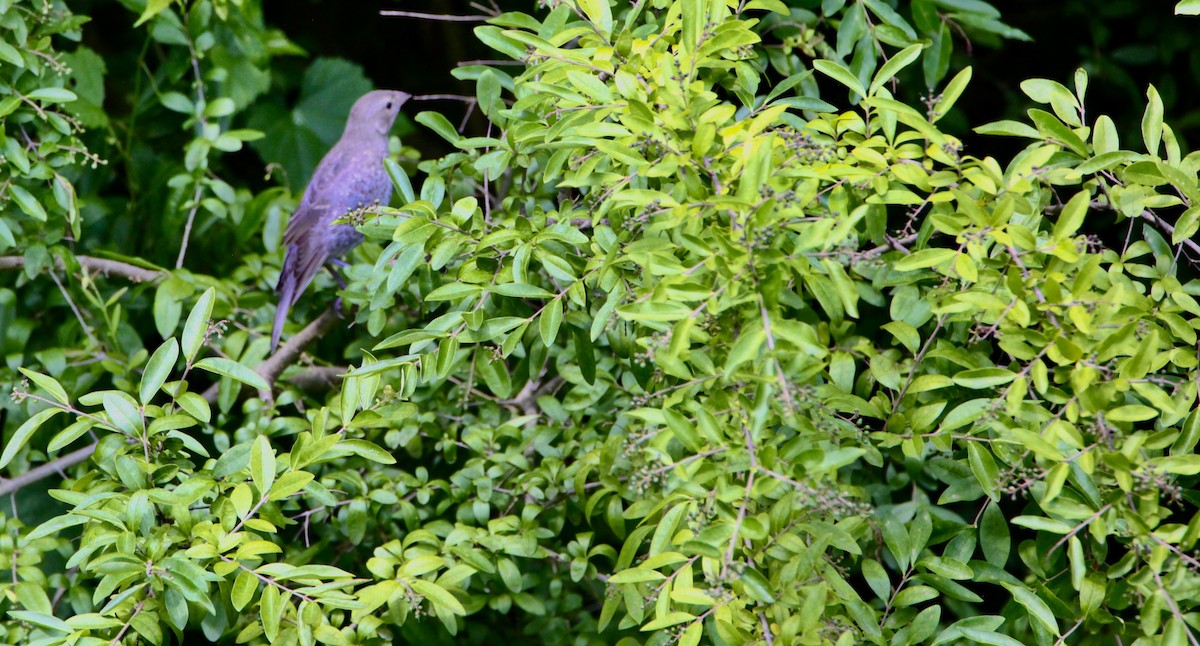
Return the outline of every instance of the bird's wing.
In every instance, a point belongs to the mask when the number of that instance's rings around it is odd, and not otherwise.
[[[344,182],[341,176],[349,170],[351,155],[340,146],[335,145],[320,162],[303,195],[300,203],[285,229],[284,244],[293,244],[303,236],[304,232],[310,230],[320,222],[333,210],[340,210],[348,207],[330,202],[342,193],[339,189]]]

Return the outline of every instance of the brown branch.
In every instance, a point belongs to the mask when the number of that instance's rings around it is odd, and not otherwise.
[[[148,269],[123,262],[87,256],[79,255],[74,258],[83,268],[106,275],[115,275],[136,282],[153,282],[165,276],[166,270]],[[0,261],[0,270],[9,269],[21,269],[26,265],[24,257],[14,256],[1,256]],[[66,267],[62,259],[56,257],[56,264],[59,269],[65,271]]]
[[[1141,218],[1149,221],[1165,231],[1168,234],[1173,236],[1176,228],[1151,211],[1145,209],[1140,215]],[[1200,253],[1200,244],[1190,238],[1185,238],[1181,243],[1186,246],[1194,252]]]
[[[288,378],[289,382],[306,392],[314,392],[330,389],[350,369],[345,366],[314,366]]]
[[[96,444],[94,443],[38,466],[20,475],[10,479],[0,479],[0,496],[8,495],[32,483],[55,474],[61,474],[63,470],[87,459],[96,450]]]
[[[273,386],[283,370],[297,361],[304,349],[314,341],[335,327],[341,319],[334,306],[330,307],[298,333],[294,335],[281,345],[277,352],[255,368],[255,372]],[[218,395],[218,384],[215,383],[203,392],[204,399],[211,404],[216,402]],[[260,396],[265,402],[271,399],[270,391],[260,391]]]

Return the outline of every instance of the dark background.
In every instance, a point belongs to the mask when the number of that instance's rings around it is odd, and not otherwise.
[[[957,105],[964,114],[947,126],[963,125],[956,134],[965,138],[972,154],[997,154],[1026,145],[1021,142],[976,137],[965,131],[965,124],[977,124],[1005,118],[1021,119],[1029,103],[1018,87],[1022,80],[1035,77],[1051,78],[1071,87],[1074,70],[1084,66],[1090,78],[1087,102],[1090,120],[1100,114],[1110,114],[1125,137],[1137,137],[1147,84],[1154,84],[1164,100],[1166,118],[1187,148],[1186,142],[1200,140],[1200,103],[1195,80],[1200,78],[1200,49],[1193,47],[1200,19],[1173,16],[1174,0],[1019,0],[993,2],[1007,23],[1031,35],[1032,42],[1006,41],[1002,49],[956,40],[956,57],[951,72],[966,65],[974,66],[974,81]],[[444,14],[479,14],[468,2],[457,0],[414,2],[335,2],[308,0],[297,2],[268,2],[265,18],[312,54],[333,55],[361,63],[378,86],[400,88],[419,94],[444,93],[474,94],[471,84],[459,82],[448,74],[458,61],[492,57],[492,53],[475,40],[471,30],[477,23],[443,22],[378,15],[381,8]],[[535,3],[508,0],[500,4],[504,9],[531,12]],[[460,107],[439,105],[434,108],[452,112]]]
[[[966,42],[961,35],[955,41],[955,56],[949,75],[969,64],[974,68],[973,82],[957,104],[957,112],[942,122],[940,126],[966,140],[968,154],[1006,157],[1028,142],[972,134],[967,127],[1001,119],[1022,119],[1030,103],[1018,87],[1022,80],[1035,77],[1051,78],[1071,87],[1074,69],[1085,67],[1090,77],[1087,105],[1089,122],[1101,113],[1111,116],[1130,147],[1136,149],[1147,84],[1154,84],[1163,98],[1166,118],[1186,151],[1189,142],[1200,140],[1200,101],[1194,80],[1200,77],[1200,49],[1192,47],[1200,19],[1173,16],[1174,0],[1017,0],[994,2],[1004,22],[1027,33],[1033,41]],[[464,0],[381,1],[273,0],[264,6],[265,21],[307,51],[308,56],[277,58],[275,65],[281,78],[298,77],[314,58],[335,56],[360,64],[376,86],[406,90],[414,94],[474,94],[473,84],[450,76],[458,61],[502,58],[477,41],[471,31],[479,22],[456,22],[379,15],[382,9],[452,15],[481,15],[480,6]],[[118,4],[89,0],[80,10],[94,19],[84,30],[85,43],[103,55],[128,53],[127,39],[143,37],[133,29],[130,11]],[[109,103],[119,101],[136,68],[109,59]],[[411,114],[430,109],[441,111],[454,122],[464,115],[464,103],[451,100],[423,101],[404,110]],[[419,127],[408,135],[427,158],[449,151],[439,138]],[[500,10],[536,12],[534,0],[496,0]],[[915,96],[926,93],[919,83],[910,83],[907,92]],[[820,3],[813,0],[789,0],[796,7]],[[906,15],[908,2],[893,3]],[[481,129],[485,123],[476,117],[470,124]],[[295,96],[283,96],[285,102],[294,102]],[[105,106],[118,113],[120,105]]]

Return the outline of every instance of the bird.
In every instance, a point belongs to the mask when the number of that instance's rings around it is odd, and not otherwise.
[[[388,202],[392,192],[391,184],[383,162],[388,157],[388,135],[401,106],[412,96],[408,93],[391,90],[374,90],[360,97],[351,108],[344,131],[338,141],[320,161],[284,233],[285,257],[275,290],[278,296],[271,341],[271,353],[277,348],[288,313],[321,268],[327,264],[344,264],[338,259],[362,242],[363,235],[352,225],[332,222],[358,209]],[[334,277],[342,284],[341,278],[331,266]]]

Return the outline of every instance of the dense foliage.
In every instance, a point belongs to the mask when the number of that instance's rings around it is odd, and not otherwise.
[[[12,511],[0,517],[0,639],[6,643],[166,643],[203,638],[230,643],[490,643],[506,637],[556,643],[852,644],[1198,643],[1198,386],[1200,157],[1180,145],[1153,85],[1134,125],[1087,110],[1088,74],[1025,81],[1026,118],[974,125],[976,135],[1014,137],[1024,148],[1010,158],[973,154],[948,124],[957,100],[979,90],[955,53],[964,41],[995,46],[1026,37],[981,0],[725,0],[559,1],[491,17],[473,33],[503,61],[462,64],[453,75],[473,83],[487,131],[466,134],[441,112],[417,113],[396,132],[434,132],[453,153],[427,158],[396,140],[387,168],[396,186],[394,206],[347,213],[368,239],[351,257],[344,291],[323,276],[294,311],[283,348],[267,356],[283,227],[312,168],[369,82],[353,63],[323,57],[290,77],[279,62],[305,53],[265,22],[256,0],[122,0],[143,42],[133,64],[77,44],[90,25],[61,1],[0,0],[0,194],[0,379],[12,384],[0,457]],[[107,97],[108,61],[137,71],[128,96]]]

